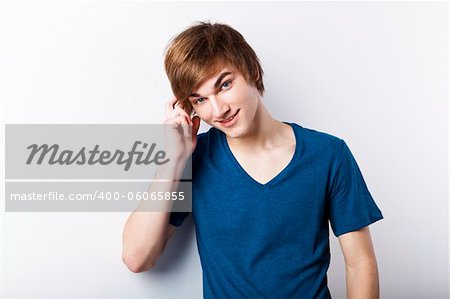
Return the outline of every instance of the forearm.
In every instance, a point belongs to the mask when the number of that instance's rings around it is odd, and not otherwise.
[[[378,270],[376,261],[375,259],[361,262],[356,265],[352,266],[346,266],[346,273],[347,295],[347,299],[379,299],[379,283]]]
[[[161,205],[167,205],[165,208],[161,206],[159,208],[160,212],[151,212],[154,208],[151,201],[141,201],[139,205],[128,219],[124,227],[123,234],[123,260],[128,267],[134,272],[141,272],[150,269],[163,251],[168,238],[168,229],[170,212],[163,211],[170,211],[172,205],[171,201],[162,201],[157,203]],[[160,167],[157,171],[154,178],[168,180],[167,182],[161,183],[152,183],[148,190],[149,193],[156,192],[171,192],[177,189],[185,163],[184,162],[174,163],[173,166],[164,168]]]

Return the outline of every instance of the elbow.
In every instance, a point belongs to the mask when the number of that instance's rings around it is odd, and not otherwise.
[[[163,252],[167,243],[167,239],[162,241],[156,242],[150,245],[145,245],[141,244],[137,245],[132,243],[128,241],[124,242],[124,246],[122,252],[122,261],[131,272],[135,273],[139,273],[144,272],[151,269],[155,266],[156,262]]]
[[[156,261],[149,258],[145,259],[141,258],[140,259],[138,254],[134,254],[124,253],[122,255],[122,261],[131,272],[136,273],[140,273],[144,272],[153,268],[156,262]]]

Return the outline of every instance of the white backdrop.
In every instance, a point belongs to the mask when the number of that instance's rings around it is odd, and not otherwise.
[[[381,298],[446,298],[448,293],[448,235],[447,170],[448,108],[447,104],[448,4],[444,2],[287,2],[283,3],[265,2],[183,2],[179,3],[147,2],[54,2],[0,2],[0,86],[2,125],[8,123],[163,123],[164,103],[172,95],[163,67],[163,50],[170,38],[195,21],[206,20],[228,23],[242,33],[260,57],[265,73],[266,94],[263,100],[276,119],[296,122],[303,126],[330,133],[346,140],[357,160],[370,191],[386,219],[371,226],[380,273]],[[154,270],[138,274],[131,273],[121,261],[121,232],[128,213],[5,213],[2,182],[1,237],[1,297],[24,297],[166,298],[202,298],[201,273],[191,217],[179,230]],[[332,261],[329,271],[329,286],[334,298],[345,298],[345,268],[337,239],[331,233]],[[4,132],[2,128],[1,163],[4,166]],[[203,122],[201,132],[209,129]]]

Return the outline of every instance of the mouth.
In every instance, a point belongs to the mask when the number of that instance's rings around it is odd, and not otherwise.
[[[236,121],[236,117],[238,114],[240,110],[239,108],[236,113],[230,117],[225,120],[221,121],[218,122],[225,126],[229,126],[233,125]]]

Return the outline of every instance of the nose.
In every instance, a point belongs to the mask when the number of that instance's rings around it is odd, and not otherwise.
[[[212,96],[211,95],[210,100],[212,107],[212,113],[214,118],[222,119],[223,117],[227,115],[227,114],[230,109],[229,105],[226,104],[226,103],[214,96]]]

